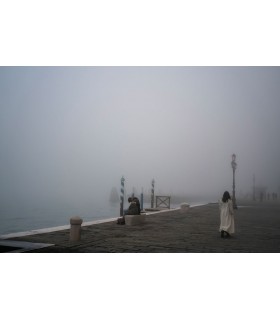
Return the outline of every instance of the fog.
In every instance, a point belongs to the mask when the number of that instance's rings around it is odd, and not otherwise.
[[[280,178],[279,166],[280,162],[279,135],[280,103],[280,68],[275,67],[41,67],[0,67],[0,194],[1,208],[7,210],[16,207],[48,206],[57,203],[70,207],[91,206],[93,201],[107,201],[112,187],[119,189],[121,176],[125,177],[126,192],[131,193],[133,187],[139,192],[143,189],[148,193],[153,177],[155,181],[155,194],[213,195],[217,199],[225,189],[232,191],[231,154],[236,153],[236,197],[252,193],[253,177],[254,173],[257,185],[265,186],[271,192],[279,192]]]

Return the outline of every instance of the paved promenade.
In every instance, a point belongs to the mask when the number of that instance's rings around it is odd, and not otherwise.
[[[178,210],[147,215],[145,224],[136,226],[119,225],[114,221],[82,227],[82,233],[81,242],[69,242],[69,229],[65,230],[10,239],[11,240],[40,243],[50,243],[55,245],[30,251],[31,252],[52,252],[125,253],[135,253],[139,252],[146,253],[198,253],[205,252],[236,253],[240,252],[251,253],[280,252],[280,203],[271,201],[262,203],[256,202],[247,203],[243,202],[235,212],[235,220],[236,232],[233,237],[226,239],[221,238],[218,231],[219,223],[219,212],[217,204],[212,204],[190,208],[188,212],[183,214]]]

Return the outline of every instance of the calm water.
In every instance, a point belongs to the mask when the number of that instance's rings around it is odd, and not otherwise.
[[[0,209],[0,235],[17,232],[34,230],[44,228],[55,227],[69,224],[70,217],[79,215],[83,220],[85,222],[108,218],[118,217],[120,212],[120,207],[119,203],[113,203],[108,202],[98,204],[94,203],[90,208],[69,208],[56,206],[24,208],[17,209],[13,208],[4,209]],[[217,200],[204,197],[200,199],[196,198],[191,199],[187,202],[191,205],[206,204]],[[175,208],[180,206],[180,203],[171,203],[171,208]],[[144,208],[150,208],[150,203],[144,203]],[[126,209],[128,204],[124,204]]]

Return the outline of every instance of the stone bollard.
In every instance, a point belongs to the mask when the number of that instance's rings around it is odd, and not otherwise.
[[[182,203],[180,207],[180,212],[182,213],[186,213],[189,209],[190,205],[187,203]]]
[[[130,226],[133,225],[140,225],[145,223],[146,214],[142,214],[138,215],[139,214],[135,215],[127,215],[123,216],[125,217],[125,224]]]
[[[79,241],[81,238],[81,225],[83,221],[80,217],[76,216],[70,219],[70,226],[71,224],[70,231],[70,241]]]

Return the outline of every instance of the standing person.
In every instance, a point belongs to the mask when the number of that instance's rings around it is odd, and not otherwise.
[[[222,238],[226,237],[230,237],[230,234],[234,233],[235,229],[234,222],[234,217],[233,204],[230,195],[228,191],[225,191],[222,198],[219,202],[220,216],[220,226],[219,231],[221,232],[221,236]]]

